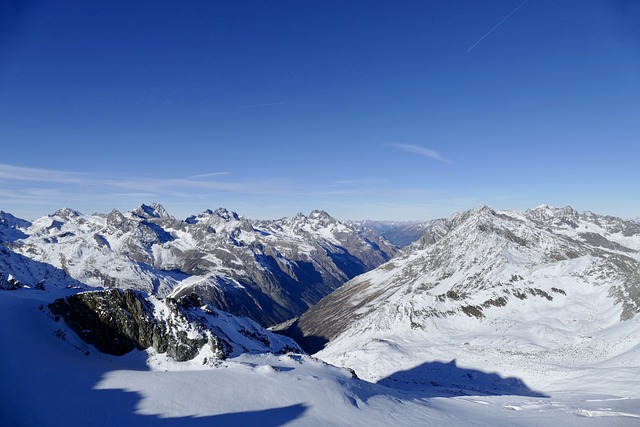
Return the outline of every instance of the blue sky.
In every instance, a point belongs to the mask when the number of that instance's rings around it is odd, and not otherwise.
[[[635,1],[531,0],[443,1],[122,1],[96,2],[64,1],[4,1],[0,7],[0,208],[30,220],[65,206],[87,213],[131,209],[141,203],[160,202],[178,218],[222,205],[252,218],[278,218],[319,208],[341,219],[428,219],[484,204],[500,209],[523,209],[548,204],[626,217],[640,217],[640,4]]]

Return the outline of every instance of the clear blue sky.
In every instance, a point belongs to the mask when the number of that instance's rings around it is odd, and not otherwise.
[[[65,206],[87,213],[131,209],[141,203],[160,202],[178,218],[222,205],[252,218],[275,218],[322,208],[340,219],[427,219],[484,204],[500,209],[522,209],[548,204],[626,217],[640,216],[640,1],[587,0],[387,1],[7,1],[0,4],[0,208],[30,220]]]

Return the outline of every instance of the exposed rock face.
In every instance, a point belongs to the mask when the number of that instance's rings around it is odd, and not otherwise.
[[[192,360],[207,345],[210,355],[220,358],[251,351],[282,353],[300,350],[294,342],[266,331],[248,319],[239,319],[206,305],[196,294],[176,299],[167,298],[163,301],[148,297],[139,291],[112,289],[103,291],[84,292],[54,301],[49,307],[53,314],[62,318],[79,337],[103,353],[118,355],[123,355],[135,349],[142,350],[152,347],[159,353],[166,353],[177,361]]]
[[[177,298],[196,292],[216,307],[234,314],[248,316],[266,326],[275,324],[298,315],[348,280],[377,266],[391,258],[397,250],[383,239],[346,225],[322,211],[271,221],[253,221],[225,209],[209,210],[181,221],[171,216],[159,204],[143,205],[126,214],[115,210],[108,214],[83,215],[67,208],[37,220],[26,228],[23,237],[10,242],[11,250],[62,270],[75,279],[92,287],[136,289],[161,297],[170,296]]]

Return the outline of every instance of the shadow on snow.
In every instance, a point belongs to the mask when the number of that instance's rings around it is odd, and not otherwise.
[[[100,389],[99,385],[112,371],[149,371],[146,361],[147,353],[134,351],[123,356],[112,356],[101,354],[81,341],[63,322],[55,322],[47,312],[38,306],[41,301],[23,297],[30,293],[38,297],[41,291],[30,290],[0,291],[0,341],[5,344],[0,356],[0,426],[40,427],[66,425],[116,426],[178,426],[195,427],[217,425],[234,425],[276,427],[300,418],[309,407],[302,403],[268,409],[200,416],[165,417],[139,414],[143,393],[120,389]]]
[[[259,410],[199,416],[163,417],[136,413],[143,398],[141,393],[120,389],[95,389],[96,385],[108,371],[102,370],[80,363],[74,371],[68,368],[58,371],[55,366],[29,366],[20,374],[19,378],[9,374],[0,395],[3,402],[0,409],[0,425],[31,426],[49,426],[68,425],[164,427],[173,426],[196,427],[218,425],[276,427],[281,426],[302,416],[307,409],[306,405],[300,403],[288,406]],[[32,382],[30,391],[24,377],[33,375],[39,377]],[[0,376],[5,377],[7,367],[5,365],[0,372]]]
[[[483,396],[498,395],[513,395],[535,397],[548,397],[542,393],[532,390],[520,379],[513,377],[503,377],[497,374],[458,367],[455,359],[447,363],[439,362],[428,362],[408,370],[399,371],[377,382],[380,384],[398,390],[408,392],[413,396],[421,398],[440,397],[451,397],[469,395]]]

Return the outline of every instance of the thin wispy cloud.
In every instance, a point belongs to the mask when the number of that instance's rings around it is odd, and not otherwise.
[[[38,182],[56,183],[63,184],[82,184],[87,179],[87,175],[75,172],[71,172],[56,170],[24,167],[7,164],[0,164],[0,180]]]
[[[268,194],[280,191],[285,184],[281,179],[276,181],[262,179],[238,181],[207,179],[229,175],[229,172],[219,172],[203,174],[185,177],[154,178],[121,174],[103,174],[24,167],[7,164],[0,164],[0,183],[4,183],[5,190],[12,186],[12,193],[16,195],[21,193],[15,189],[20,188],[25,191],[25,184],[30,186],[28,192],[32,197],[37,192],[48,194],[54,186],[64,187],[66,193],[87,194],[92,196],[120,194],[125,195],[154,195],[191,196],[194,192],[211,191],[219,191],[243,193],[263,193]]]
[[[416,145],[408,144],[389,144],[389,146],[396,148],[400,150],[419,155],[446,163],[453,163],[444,157],[434,150]]]
[[[506,16],[492,28],[473,44],[472,46],[468,48],[466,52],[468,53],[469,52],[474,48],[483,40],[488,36],[501,25],[527,2],[529,0],[524,0],[523,2],[514,9]]]
[[[220,176],[230,175],[230,172],[215,172],[211,173],[208,173],[195,175],[187,177],[187,179],[200,179],[213,177]]]

